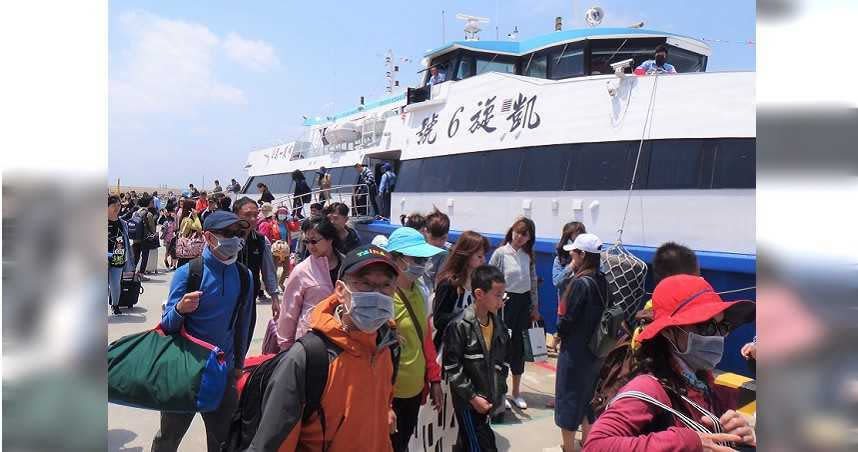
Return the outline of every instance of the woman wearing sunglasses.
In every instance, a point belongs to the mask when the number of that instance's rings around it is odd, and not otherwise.
[[[336,227],[326,217],[308,219],[302,224],[303,244],[309,252],[309,257],[298,264],[291,271],[282,296],[280,315],[277,321],[278,342],[282,350],[290,348],[294,342],[308,332],[310,328],[308,314],[318,303],[332,294],[339,270],[344,256],[335,250],[338,240]]]
[[[689,451],[726,452],[736,450],[753,450],[756,445],[755,434],[747,419],[735,410],[737,401],[732,390],[714,383],[712,370],[720,362],[724,349],[724,337],[736,327],[754,320],[755,304],[749,301],[725,302],[702,277],[690,275],[676,275],[664,279],[656,287],[653,294],[654,319],[639,335],[640,346],[635,353],[635,363],[630,375],[630,381],[621,389],[593,426],[586,440],[584,451]]]

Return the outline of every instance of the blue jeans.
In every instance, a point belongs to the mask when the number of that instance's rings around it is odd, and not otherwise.
[[[123,267],[116,267],[108,266],[108,288],[109,300],[112,306],[118,305],[121,292],[121,278],[123,270]]]

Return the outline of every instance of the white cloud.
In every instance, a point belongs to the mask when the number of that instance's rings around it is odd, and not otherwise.
[[[246,102],[244,94],[240,89],[218,80],[215,76],[213,69],[220,41],[216,35],[203,25],[167,19],[143,12],[133,12],[122,15],[119,22],[122,31],[130,36],[130,46],[121,58],[122,62],[110,75],[109,94],[111,113],[191,113],[204,104],[214,103],[241,104]]]
[[[223,43],[223,47],[228,57],[233,60],[255,71],[261,71],[279,65],[279,61],[272,46],[261,40],[253,40],[245,39],[235,33],[229,33]]]

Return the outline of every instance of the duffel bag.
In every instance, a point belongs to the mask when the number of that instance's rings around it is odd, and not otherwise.
[[[215,410],[220,405],[225,389],[229,370],[222,349],[190,335],[183,326],[178,334],[165,334],[160,325],[154,329],[124,337],[110,344],[107,351],[108,373],[108,401],[117,404],[161,411],[176,412],[206,412]]]

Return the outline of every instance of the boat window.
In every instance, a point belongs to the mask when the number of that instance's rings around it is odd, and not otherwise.
[[[249,187],[251,187],[255,186],[254,183],[255,176],[253,176],[249,178],[249,179],[244,185],[242,188],[241,193],[245,195],[248,191]]]
[[[616,142],[566,144],[487,151],[406,161],[402,163],[397,186],[397,192],[467,192],[591,190],[628,190],[640,142],[636,140]],[[635,189],[662,189],[755,188],[755,138],[724,138],[720,139],[671,139],[648,142],[642,147]]]
[[[609,64],[629,59],[634,59],[632,66],[626,69],[625,73],[632,73],[634,69],[645,61],[653,58],[653,54],[655,47],[665,42],[665,38],[648,38],[644,39],[627,39],[595,40],[590,42],[590,69],[589,73],[592,75],[607,74],[615,73]]]
[[[258,190],[256,184],[261,183],[266,184],[271,192],[277,194],[282,194],[291,193],[291,188],[289,184],[291,181],[290,175],[285,173],[279,174],[254,176],[252,183],[247,188],[247,193],[252,194],[257,194]]]
[[[541,78],[547,78],[548,55],[544,53],[543,54],[533,55],[524,56],[522,60],[522,65],[524,65],[523,73],[527,76]]]
[[[450,191],[474,191],[480,183],[480,178],[482,174],[483,161],[485,156],[491,152],[476,152],[472,153],[454,155],[450,164]]]
[[[548,73],[550,79],[556,80],[579,76],[584,74],[584,53],[583,46],[579,44],[577,45],[566,45],[556,48],[549,53],[549,69]]]
[[[523,160],[519,182],[519,191],[547,191],[562,190],[567,172],[567,167],[570,154],[571,145],[557,145],[525,150],[527,156]]]
[[[740,138],[720,139],[715,149],[714,162],[714,170],[712,180],[712,188],[755,188],[756,176],[756,148],[754,139]]]
[[[498,55],[489,55],[483,54],[476,57],[476,74],[480,74],[492,72],[515,74],[515,60],[507,57]]]
[[[518,189],[518,181],[521,171],[521,164],[525,153],[523,149],[506,149],[508,150],[490,151],[483,162],[482,172],[482,176],[478,182],[477,191],[514,191]]]
[[[339,185],[356,185],[358,178],[358,174],[354,167],[343,167],[342,170],[339,181]]]
[[[688,50],[673,46],[669,46],[667,62],[673,65],[678,73],[701,72],[705,71],[707,59],[706,56],[695,53]]]
[[[651,189],[674,189],[703,188],[700,184],[707,184],[708,180],[702,181],[701,175],[702,169],[704,140],[659,140],[652,143],[652,148],[649,163],[649,173],[647,183],[647,187]]]
[[[629,167],[634,165],[632,151],[632,142],[614,142],[575,144],[571,146],[572,150],[569,165],[568,174],[564,185],[565,190],[617,190],[627,188],[632,171]]]
[[[464,55],[459,62],[458,66],[458,70],[455,79],[458,80],[462,80],[472,76],[475,74],[475,68],[474,57],[471,55]]]
[[[418,192],[420,185],[420,171],[423,164],[426,159],[419,159],[417,160],[410,160],[402,162],[401,168],[397,178],[396,192]]]
[[[420,172],[420,179],[419,190],[422,192],[444,192],[449,191],[450,166],[451,156],[442,156],[428,159],[424,162]]]

